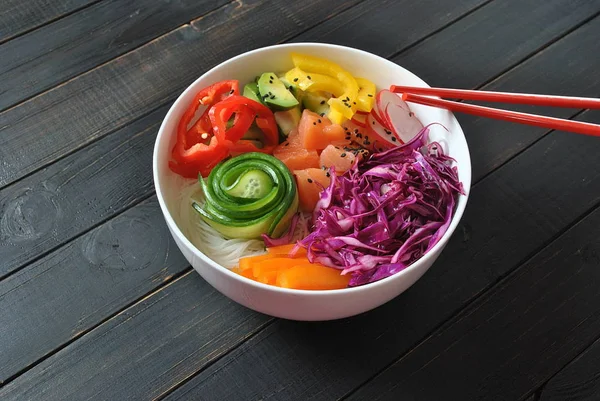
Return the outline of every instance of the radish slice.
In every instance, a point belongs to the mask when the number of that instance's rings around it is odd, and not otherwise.
[[[386,124],[383,118],[383,110],[385,109],[380,109],[376,101],[374,102],[373,103],[373,107],[370,113],[370,114],[374,116],[375,118],[380,124],[385,126]]]
[[[405,110],[408,114],[411,111],[407,103],[403,101],[400,95],[395,93],[388,90],[381,90],[376,96],[376,103],[380,111],[380,115],[382,119],[381,123],[389,129],[393,131],[393,126],[392,122],[388,119],[387,114],[385,111],[389,105],[393,105],[398,106]]]
[[[401,95],[398,94],[386,89],[387,90],[381,90],[376,96],[376,103],[380,111],[384,111],[389,104],[393,104],[401,107],[408,112],[410,112],[409,106],[402,99]],[[385,117],[384,113],[379,112],[381,117]]]
[[[393,132],[403,143],[407,143],[417,135],[423,128],[422,124],[415,114],[411,112],[406,103],[401,100],[400,101],[406,105],[406,108],[398,104],[394,104],[390,103],[386,106],[384,114],[386,121],[388,121]]]
[[[398,139],[393,133],[378,122],[373,113],[372,113],[367,116],[367,128],[371,137],[369,138],[369,142],[373,142],[374,146],[377,151],[388,149],[395,146],[402,144]]]

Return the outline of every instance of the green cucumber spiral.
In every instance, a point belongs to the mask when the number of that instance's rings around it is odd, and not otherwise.
[[[206,180],[199,178],[205,197],[204,204],[193,203],[193,208],[199,213],[203,220],[227,238],[260,238],[262,233],[277,238],[285,232],[298,208],[298,197],[296,184],[293,176],[287,167],[279,160],[267,154],[253,152],[234,157],[215,166]]]

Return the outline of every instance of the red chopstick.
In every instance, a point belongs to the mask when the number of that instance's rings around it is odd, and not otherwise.
[[[569,108],[577,108],[600,109],[600,99],[596,98],[561,96],[531,94],[499,92],[472,90],[441,88],[429,88],[391,85],[390,91],[397,93],[408,93],[416,95],[436,96],[444,98],[498,102],[514,104],[523,104]]]
[[[402,98],[404,101],[442,108],[452,111],[460,112],[507,121],[548,128],[596,136],[600,136],[600,125],[582,122],[518,112],[462,103],[417,95],[410,93],[403,93]]]

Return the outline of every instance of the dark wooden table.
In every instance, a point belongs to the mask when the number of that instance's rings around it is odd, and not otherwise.
[[[305,323],[274,319],[245,309],[216,292],[191,269],[170,238],[154,195],[151,167],[153,145],[159,124],[173,101],[194,79],[219,62],[250,49],[288,41],[320,41],[354,46],[387,57],[437,86],[589,96],[600,96],[600,0],[421,0],[417,1],[239,0],[1,0],[0,15],[0,400],[154,399],[251,400],[600,400],[600,139],[459,115],[473,158],[474,186],[464,219],[441,258],[417,284],[396,299],[371,312],[344,321]],[[600,124],[600,111],[518,108]]]

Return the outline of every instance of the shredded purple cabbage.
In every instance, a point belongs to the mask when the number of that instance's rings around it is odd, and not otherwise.
[[[310,234],[297,243],[297,247],[306,247],[309,260],[342,270],[342,274],[352,274],[349,286],[358,286],[388,277],[411,265],[436,244],[447,230],[453,215],[457,194],[464,193],[453,159],[445,154],[440,144],[434,142],[426,146],[428,126],[411,141],[403,146],[372,155],[368,160],[356,164],[342,176],[332,175],[330,186],[323,191],[313,214],[314,227]]]

